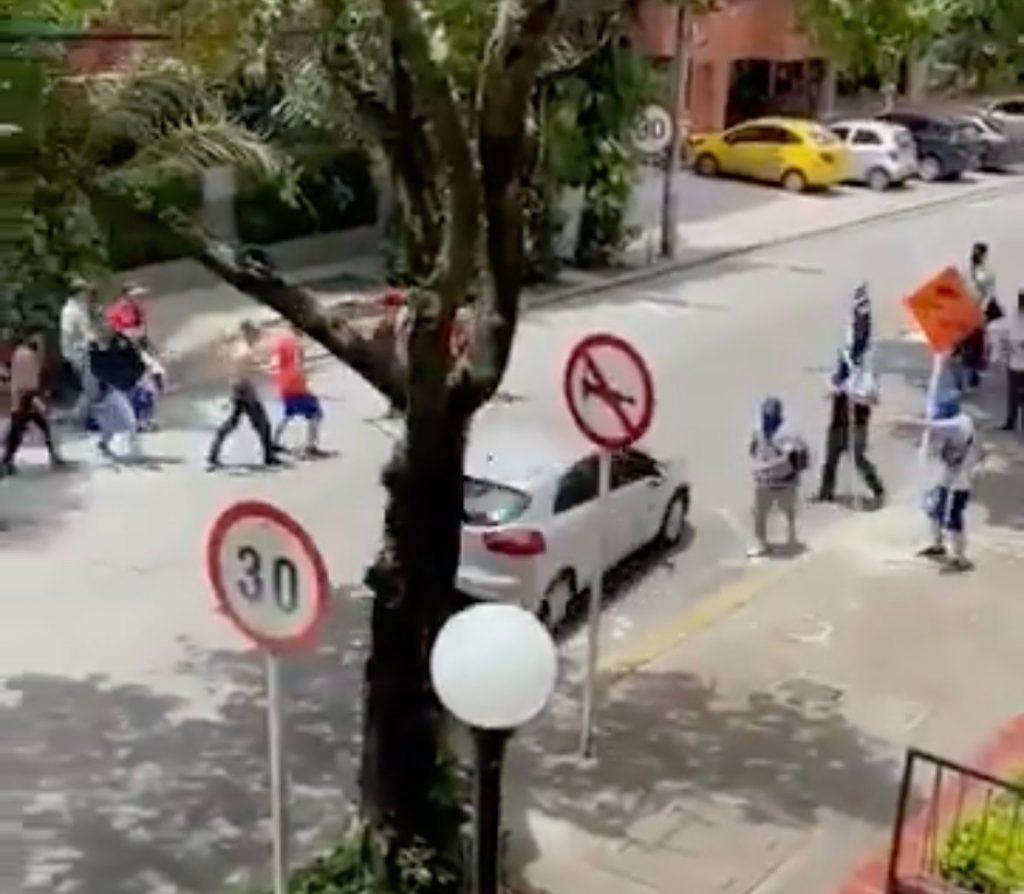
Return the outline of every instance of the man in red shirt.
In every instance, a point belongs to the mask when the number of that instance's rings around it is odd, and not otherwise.
[[[307,420],[307,441],[304,453],[308,458],[318,458],[327,455],[319,448],[319,430],[323,415],[320,401],[310,390],[305,372],[305,360],[299,331],[293,327],[289,327],[275,338],[272,349],[272,357],[274,381],[283,406],[283,416],[274,432],[274,444],[282,450],[281,440],[292,419],[298,417]]]

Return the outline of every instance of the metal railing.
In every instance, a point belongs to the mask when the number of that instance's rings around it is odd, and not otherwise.
[[[1014,877],[1024,868],[1024,788],[991,775],[917,749],[909,749],[904,767],[885,885],[885,894],[1015,894],[1020,888],[1007,887],[1006,879]]]

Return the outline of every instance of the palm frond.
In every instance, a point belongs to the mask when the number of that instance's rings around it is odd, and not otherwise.
[[[167,162],[173,162],[180,168],[193,170],[197,173],[212,167],[227,166],[242,172],[251,173],[262,179],[277,179],[287,174],[289,163],[285,157],[257,135],[224,118],[209,120],[193,118],[164,129],[161,133],[152,136],[130,161],[107,172],[115,176],[129,176]]]

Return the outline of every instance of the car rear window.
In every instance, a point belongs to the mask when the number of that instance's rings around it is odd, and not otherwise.
[[[510,523],[520,517],[530,504],[530,496],[519,490],[482,479],[468,477],[464,477],[464,523],[483,526],[496,526]]]

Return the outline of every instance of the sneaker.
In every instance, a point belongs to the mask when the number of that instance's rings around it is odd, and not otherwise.
[[[947,553],[946,548],[940,544],[932,544],[918,551],[917,556],[925,558],[944,558]]]
[[[267,467],[281,467],[285,465],[285,462],[275,453],[265,459],[264,465]]]
[[[329,457],[329,453],[316,446],[310,446],[303,451],[302,456],[307,459],[321,459]]]
[[[965,572],[973,569],[974,565],[968,558],[960,556],[962,557],[954,557],[947,562],[945,568],[951,572]]]
[[[218,471],[223,468],[221,461],[219,459],[209,458],[206,462],[206,471],[211,473]]]
[[[835,494],[823,491],[816,494],[813,498],[812,502],[827,503],[835,502]]]

